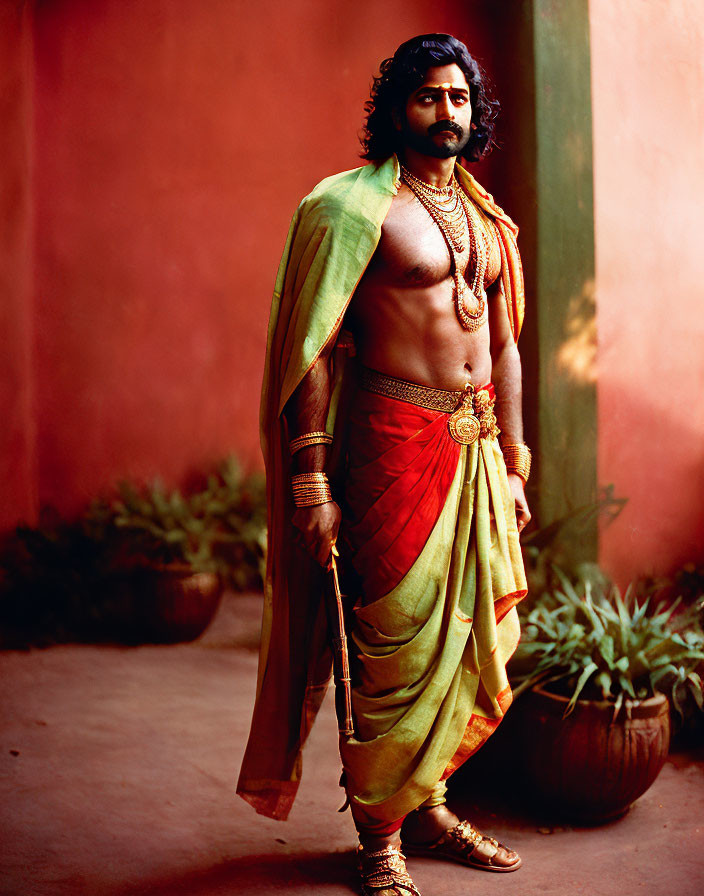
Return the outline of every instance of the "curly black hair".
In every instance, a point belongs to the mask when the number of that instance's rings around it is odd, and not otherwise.
[[[461,153],[468,162],[478,161],[489,153],[494,143],[494,128],[500,105],[491,95],[486,76],[463,42],[448,34],[425,34],[413,38],[400,45],[393,57],[385,59],[380,66],[380,75],[374,79],[369,100],[365,104],[366,119],[360,140],[363,148],[362,158],[370,160],[385,159],[400,148],[400,135],[394,124],[392,114],[394,110],[403,114],[408,96],[421,85],[429,68],[453,64],[457,64],[466,77],[470,91],[472,131],[468,143]]]

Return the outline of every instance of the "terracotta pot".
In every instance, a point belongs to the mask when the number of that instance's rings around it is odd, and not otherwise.
[[[669,703],[663,694],[624,705],[614,720],[614,704],[607,701],[578,700],[573,712],[563,719],[568,699],[536,687],[519,699],[511,712],[514,732],[520,735],[521,762],[529,784],[539,798],[573,819],[590,822],[605,821],[625,814],[633,802],[649,788],[659,773],[667,756],[670,738]]]
[[[200,636],[211,622],[220,603],[223,587],[219,575],[209,572],[194,573],[188,566],[167,566],[152,570],[142,585],[140,614],[147,639],[160,643],[171,643],[191,641]]]

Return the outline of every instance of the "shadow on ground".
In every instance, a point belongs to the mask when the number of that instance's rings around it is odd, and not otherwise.
[[[317,892],[349,894],[356,889],[356,879],[353,851],[340,853],[313,853],[293,854],[285,856],[273,854],[245,857],[222,863],[214,867],[139,885],[136,889],[132,888],[116,891],[115,896],[172,896],[179,893],[191,896],[217,896],[236,893],[268,893],[272,892],[303,893]]]

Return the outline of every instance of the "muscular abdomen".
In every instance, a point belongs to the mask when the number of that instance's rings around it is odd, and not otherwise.
[[[404,379],[444,389],[461,389],[469,379],[479,386],[491,379],[491,364],[489,330],[487,324],[471,334],[462,327],[455,311],[450,253],[441,231],[412,195],[408,197],[402,191],[394,201],[384,226],[379,246],[352,299],[347,323],[354,333],[359,359],[365,365]]]

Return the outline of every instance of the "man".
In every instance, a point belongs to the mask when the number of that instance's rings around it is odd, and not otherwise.
[[[456,162],[459,155],[475,161],[490,149],[496,105],[488,98],[479,68],[462,43],[448,35],[424,35],[406,42],[382,65],[368,104],[363,167],[325,180],[301,203],[291,226],[273,298],[262,403],[262,443],[268,470],[269,550],[257,702],[237,791],[264,815],[287,817],[301,774],[301,748],[324,695],[331,668],[320,591],[336,542],[354,608],[351,614],[354,736],[340,740],[344,784],[360,839],[358,858],[364,894],[417,894],[400,851],[447,858],[485,870],[510,872],[520,866],[519,856],[457,818],[445,805],[445,779],[494,731],[512,698],[504,667],[519,638],[515,605],[527,592],[517,535],[530,519],[524,492],[531,457],[522,437],[520,361],[516,345],[523,312],[523,284],[513,222]]]

